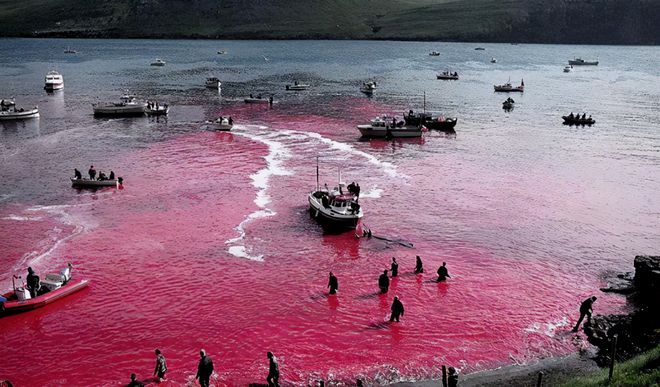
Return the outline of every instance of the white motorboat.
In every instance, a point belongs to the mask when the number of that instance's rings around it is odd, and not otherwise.
[[[143,101],[138,101],[134,95],[126,94],[120,97],[120,102],[116,102],[98,103],[92,104],[95,116],[142,116],[146,111],[147,107],[147,103]]]
[[[39,111],[37,105],[33,109],[17,108],[13,100],[2,100],[0,103],[0,120],[17,120],[35,118],[39,118]]]
[[[160,59],[156,59],[155,61],[151,63],[151,66],[165,66],[166,62]]]
[[[311,216],[315,219],[323,226],[332,230],[346,230],[355,229],[363,215],[362,207],[358,204],[359,194],[359,188],[353,188],[349,190],[344,183],[339,182],[337,187],[330,189],[325,184],[325,188],[320,187],[318,181],[318,164],[317,167],[317,189],[308,194],[309,209]]]
[[[568,73],[572,71],[573,69],[572,65],[568,65],[564,67],[563,71],[564,73]]]
[[[289,91],[299,91],[306,90],[311,86],[308,84],[299,83],[298,81],[295,81],[293,85],[286,85],[286,90]]]
[[[591,65],[596,66],[600,63],[599,62],[598,60],[594,61],[587,61],[581,58],[577,57],[572,60],[568,60],[568,64],[573,66],[578,65]]]
[[[95,180],[84,178],[78,179],[74,178],[70,178],[72,185],[72,187],[85,188],[111,187],[113,186],[117,187],[123,183],[123,179],[120,177],[116,179]]]
[[[374,91],[377,87],[377,85],[375,81],[367,81],[369,82],[364,82],[360,89],[361,92],[368,95],[372,95]]]
[[[260,94],[255,97],[251,95],[249,96],[251,97],[243,99],[245,100],[243,101],[248,104],[268,104],[272,105],[273,103],[273,97],[271,96],[268,98],[263,98]]]
[[[521,79],[521,82],[520,86],[515,87],[511,84],[510,80],[506,83],[502,85],[494,85],[494,91],[499,92],[524,92],[524,80]]]
[[[421,125],[407,125],[403,120],[397,122],[396,117],[383,116],[370,120],[370,124],[362,125],[358,125],[357,127],[363,137],[368,138],[410,138],[421,137],[423,130]]]
[[[72,49],[69,47],[67,47],[64,51],[65,54],[76,54],[77,52],[76,50]]]
[[[233,120],[229,117],[222,117],[222,116],[214,120],[207,120],[205,125],[208,130],[227,131],[231,130],[233,126]]]
[[[205,82],[205,86],[206,88],[217,89],[219,90],[221,87],[221,81],[216,77],[208,77]]]
[[[437,79],[446,80],[458,80],[459,78],[459,76],[457,72],[456,72],[445,71],[440,74],[437,74]]]
[[[64,88],[64,83],[62,75],[56,71],[53,70],[48,72],[45,78],[45,83],[44,90],[49,91],[60,90]]]
[[[492,59],[491,57],[490,63],[497,63],[497,59],[493,57]]]

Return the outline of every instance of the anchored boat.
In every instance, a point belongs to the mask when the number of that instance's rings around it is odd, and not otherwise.
[[[39,118],[39,111],[37,105],[32,109],[17,108],[15,104],[14,100],[6,99],[8,100],[0,100],[0,120],[17,120],[35,118]]]
[[[116,102],[98,103],[92,104],[95,116],[143,116],[147,108],[147,103],[142,101],[137,101],[136,96],[127,93],[120,97],[120,102]]]
[[[423,131],[421,125],[407,125],[405,121],[397,121],[395,117],[385,116],[380,116],[371,120],[369,124],[363,125],[358,125],[357,127],[363,138],[410,138],[421,137]]]
[[[600,63],[599,62],[598,60],[594,61],[587,61],[581,58],[577,57],[572,60],[568,60],[568,64],[572,66],[589,65],[596,66]]]
[[[64,88],[64,83],[62,75],[56,71],[53,70],[48,72],[45,78],[45,83],[44,90],[49,91],[60,90]]]
[[[524,80],[521,80],[521,84],[520,85],[516,87],[512,86],[512,85],[509,79],[506,84],[500,85],[494,85],[494,91],[497,92],[524,92]]]
[[[309,208],[311,216],[315,219],[323,226],[331,230],[346,230],[355,229],[363,215],[362,207],[358,204],[359,194],[359,186],[349,185],[350,189],[340,181],[337,187],[328,190],[327,183],[324,188],[319,187],[318,164],[318,158],[317,160],[317,186],[315,190],[308,195]]]

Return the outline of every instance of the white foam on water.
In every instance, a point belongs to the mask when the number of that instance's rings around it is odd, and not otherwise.
[[[562,317],[559,321],[551,322],[540,323],[536,322],[529,325],[529,326],[523,330],[528,333],[534,333],[541,334],[545,335],[549,337],[554,337],[558,328],[562,328],[568,326],[569,322],[567,317]]]
[[[42,219],[42,218],[38,216],[32,217],[10,214],[10,215],[3,218],[1,219],[5,220],[22,221],[38,221]]]
[[[258,133],[257,134],[238,131],[233,133],[264,144],[268,146],[269,152],[264,158],[266,162],[266,167],[251,175],[252,185],[258,189],[254,203],[260,209],[248,215],[235,229],[240,234],[236,237],[228,240],[224,244],[233,245],[228,248],[228,252],[236,257],[245,258],[258,261],[263,261],[263,255],[250,255],[246,246],[236,244],[245,238],[245,228],[247,224],[257,219],[268,217],[276,215],[276,212],[266,207],[272,201],[268,194],[269,182],[272,176],[289,176],[293,174],[292,170],[287,170],[283,165],[285,161],[291,158],[289,150],[285,147],[283,143],[273,140],[277,133],[270,132]],[[239,126],[238,129],[245,128],[244,126]],[[263,131],[266,127],[259,127]]]
[[[372,188],[367,192],[365,193],[360,193],[360,198],[380,198],[383,192],[383,189],[381,189],[376,186]]]

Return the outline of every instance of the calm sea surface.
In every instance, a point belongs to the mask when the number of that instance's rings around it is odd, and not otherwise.
[[[570,333],[580,301],[596,293],[595,313],[623,312],[627,307],[623,298],[599,292],[604,271],[631,271],[634,254],[658,253],[660,242],[660,47],[633,47],[485,44],[486,51],[475,51],[476,44],[394,42],[66,40],[0,39],[0,98],[14,97],[18,106],[40,105],[40,119],[0,123],[0,287],[10,289],[12,274],[23,274],[29,264],[43,275],[73,261],[75,277],[90,279],[90,288],[44,308],[0,319],[0,376],[20,385],[122,385],[133,371],[142,379],[152,376],[155,348],[161,348],[168,361],[168,385],[183,385],[194,379],[200,347],[215,360],[215,385],[241,385],[264,381],[268,367],[266,352],[273,351],[280,361],[283,380],[300,386],[321,379],[348,382],[359,376],[377,384],[439,376],[441,364],[455,365],[468,372],[568,353],[587,346],[583,336]],[[360,182],[365,224],[379,237],[413,243],[412,249],[383,239],[324,234],[307,213],[307,194],[316,184],[316,156],[320,156],[321,182],[335,183],[340,169],[343,180]],[[421,140],[361,141],[355,127],[380,114],[422,109],[425,95],[426,109],[459,117],[455,135],[427,132]],[[118,99],[125,89],[171,106],[169,118],[94,119],[91,103]],[[69,186],[74,167],[86,172],[90,165],[125,178],[124,190],[79,191]],[[509,114],[500,109],[506,95],[494,93],[492,85],[508,81],[517,84],[524,78],[526,90]],[[377,295],[377,278],[394,256],[400,262],[400,274],[387,295]],[[202,130],[201,121],[230,114],[237,125],[230,134]],[[593,127],[563,127],[560,116],[573,111],[590,113],[598,121]],[[65,90],[49,95],[43,91],[43,76],[53,68],[64,74]],[[386,323],[393,296],[399,295],[407,310],[400,324]],[[274,94],[274,107],[245,105],[242,99],[251,93]],[[561,72],[568,58],[600,59],[600,65]],[[339,277],[339,295],[329,298],[325,287],[330,269]],[[377,80],[379,87],[371,99],[357,91],[365,80]],[[434,272],[446,260],[452,279],[437,285]],[[313,85],[307,92],[286,92],[284,86],[297,80]],[[437,71],[459,71],[460,81],[436,81]],[[212,75],[223,81],[221,94],[202,85]],[[423,257],[425,274],[414,276],[415,254]],[[148,65],[158,57],[168,62],[163,68]],[[62,53],[69,46],[79,51],[75,56]]]

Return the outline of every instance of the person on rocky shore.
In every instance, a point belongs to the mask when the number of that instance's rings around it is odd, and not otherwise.
[[[336,293],[338,289],[338,281],[337,277],[332,273],[334,272],[330,272],[329,275],[329,281],[327,286],[329,289],[329,294],[336,294]]]
[[[458,374],[457,370],[453,367],[449,367],[448,370],[448,387],[457,387],[458,385]]]
[[[389,288],[390,282],[388,275],[388,270],[384,270],[383,272],[380,276],[378,281],[378,285],[382,294],[387,293]]]
[[[593,296],[583,301],[580,307],[580,317],[572,331],[577,332],[585,316],[587,316],[587,323],[591,323],[591,319],[593,303],[597,300],[597,296]]]

